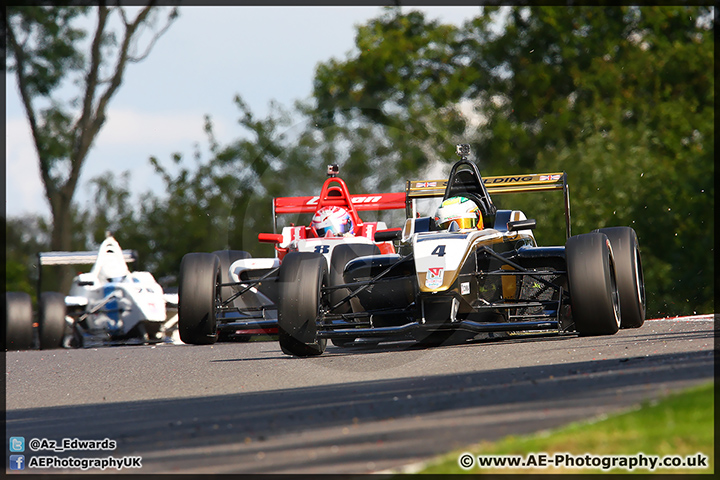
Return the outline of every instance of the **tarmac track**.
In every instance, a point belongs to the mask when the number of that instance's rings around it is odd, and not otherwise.
[[[419,348],[405,342],[379,347],[328,348],[323,356],[303,359],[282,355],[276,342],[223,343],[212,346],[167,345],[111,347],[92,349],[12,352],[6,353],[6,436],[43,439],[115,440],[118,446],[113,451],[25,451],[28,462],[32,456],[83,457],[142,456],[142,468],[129,473],[364,473],[397,469],[482,440],[495,440],[510,434],[525,434],[624,409],[713,378],[714,344],[713,315],[646,321],[645,326],[606,337],[524,336],[431,348]],[[47,473],[67,470],[28,470],[24,473]]]

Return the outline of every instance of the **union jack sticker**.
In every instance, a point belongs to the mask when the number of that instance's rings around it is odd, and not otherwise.
[[[540,181],[553,181],[558,180],[562,177],[561,176],[560,174],[555,174],[553,175],[541,175],[539,178]]]

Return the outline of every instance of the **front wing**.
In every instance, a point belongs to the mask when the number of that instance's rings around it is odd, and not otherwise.
[[[413,302],[388,308],[371,308],[361,312],[338,314],[332,313],[340,304],[332,306],[318,319],[318,338],[338,338],[383,337],[407,334],[415,330],[438,331],[464,331],[472,333],[529,331],[541,330],[545,331],[564,332],[573,329],[569,314],[569,296],[563,282],[566,275],[564,268],[564,253],[562,247],[527,247],[511,256],[499,254],[486,247],[481,247],[477,252],[496,263],[499,267],[484,271],[476,270],[462,273],[451,288],[439,294],[423,294],[416,288]],[[342,302],[349,301],[370,287],[385,288],[384,284],[392,281],[392,265],[366,281],[360,281],[323,289],[323,295],[340,288],[348,288],[352,291]],[[486,294],[467,295],[460,285],[475,280],[485,285],[495,284],[504,288],[511,283],[516,286],[514,295],[497,295],[493,298]],[[417,280],[410,275],[404,279],[417,286]],[[410,260],[412,254],[402,260]],[[395,319],[388,322],[379,319]]]

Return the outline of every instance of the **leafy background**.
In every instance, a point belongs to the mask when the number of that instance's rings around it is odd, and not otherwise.
[[[320,188],[327,164],[338,163],[352,193],[402,191],[405,180],[446,174],[455,157],[455,143],[471,143],[472,158],[486,175],[565,171],[569,177],[573,234],[605,226],[630,225],[639,236],[648,298],[648,317],[714,312],[714,10],[705,6],[659,7],[510,7],[502,30],[495,29],[502,10],[491,6],[461,27],[427,20],[421,12],[387,8],[381,15],[357,27],[356,48],[342,60],[332,59],[317,66],[311,100],[290,106],[275,105],[266,118],[257,118],[238,94],[235,100],[240,128],[236,140],[221,145],[215,138],[210,117],[206,117],[206,141],[210,154],[150,160],[166,191],[147,191],[136,205],[130,202],[131,172],[110,172],[91,180],[97,201],[89,210],[70,207],[72,249],[95,249],[108,230],[115,232],[119,243],[140,253],[135,269],[147,269],[171,285],[184,253],[228,248],[248,250],[255,256],[273,256],[272,246],[258,244],[256,233],[272,231],[271,197],[314,194]],[[49,249],[53,220],[40,217],[7,218],[6,239],[6,289],[34,293],[37,273],[36,252]],[[562,196],[549,194],[496,197],[499,207],[519,209],[538,221],[537,238],[542,245],[564,244]],[[70,279],[48,273],[45,289],[62,289]],[[398,217],[380,216],[389,223],[398,225]]]

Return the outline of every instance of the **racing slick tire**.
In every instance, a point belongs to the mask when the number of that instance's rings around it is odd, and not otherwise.
[[[630,227],[611,227],[594,230],[605,234],[609,238],[615,261],[621,313],[621,328],[637,328],[643,325],[646,312],[646,298],[642,266],[637,236],[635,231]]]
[[[65,330],[65,317],[66,313],[65,296],[57,292],[43,292],[41,294],[38,306],[38,318],[39,348],[45,350],[50,349],[54,349],[62,347]]]
[[[22,292],[5,292],[6,314],[5,345],[5,350],[26,350],[32,348],[33,342],[33,332],[32,301],[29,294]]]
[[[621,315],[614,259],[610,241],[605,234],[597,232],[570,237],[566,244],[567,273],[571,308],[576,330],[581,336],[602,335],[611,335],[617,332],[621,323]]]
[[[376,245],[362,244],[343,244],[335,247],[332,252],[329,271],[329,286],[344,284],[343,271],[346,264],[350,261],[361,256],[372,255],[381,253],[379,249]],[[330,312],[341,314],[353,311],[359,311],[361,309],[358,299],[354,298]],[[349,288],[344,288],[333,291],[329,294],[329,305],[331,306],[336,304],[351,293]],[[330,341],[336,346],[341,347],[345,347],[354,343],[355,338],[335,338]]]
[[[326,260],[322,255],[309,252],[292,252],[285,256],[278,272],[279,299],[278,304],[278,332],[280,347],[284,353],[301,357],[319,355],[324,352],[326,345],[326,339],[317,339],[317,320],[323,300],[322,287],[328,285],[328,269]]]
[[[181,340],[186,344],[205,345],[216,343],[217,338],[217,329],[215,308],[220,296],[220,284],[221,280],[220,261],[218,255],[207,253],[189,253],[184,256],[181,262],[178,294],[179,298],[178,313],[178,327]]]

